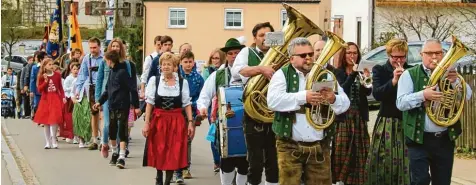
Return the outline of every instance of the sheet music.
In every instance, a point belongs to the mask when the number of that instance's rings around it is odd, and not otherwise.
[[[284,45],[284,33],[281,31],[277,31],[279,32],[267,32],[265,36],[265,43],[264,41],[265,46],[271,47],[274,46],[280,46]]]
[[[336,81],[326,81],[322,82],[314,82],[312,86],[312,91],[316,92],[322,90],[322,89],[327,87],[328,88],[333,89],[335,82]]]
[[[366,68],[370,71],[368,72],[372,72],[372,68],[376,65],[377,65],[377,63],[373,61],[365,60],[361,60],[359,64],[358,65],[357,71],[364,72],[365,67]]]

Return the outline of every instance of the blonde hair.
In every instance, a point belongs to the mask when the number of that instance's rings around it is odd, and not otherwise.
[[[126,50],[122,40],[119,38],[114,38],[109,44],[107,48],[107,51],[111,51],[112,49],[112,44],[115,42],[119,44],[120,48],[119,52],[118,52],[120,57],[120,61],[121,63],[125,61],[127,59],[126,56]]]
[[[159,64],[162,65],[164,61],[167,61],[172,62],[173,66],[176,67],[179,65],[180,60],[179,56],[173,54],[169,52],[166,52],[162,54],[159,59]]]
[[[224,64],[226,59],[225,52],[221,51],[220,48],[217,48],[213,50],[210,54],[209,59],[205,65],[203,66],[206,67],[210,67],[208,66],[212,65],[212,60],[213,54],[214,56],[217,52],[219,54],[220,62],[220,64]]]
[[[38,87],[41,80],[45,80],[43,78],[43,74],[46,72],[46,68],[45,70],[47,64],[51,62],[54,62],[54,60],[50,58],[46,58],[43,60],[37,75],[37,79],[36,83],[37,87]]]
[[[401,39],[391,39],[390,42],[389,40],[385,46],[387,54],[387,55],[391,55],[391,54],[393,50],[402,51],[406,53],[408,52],[408,46],[407,42]]]

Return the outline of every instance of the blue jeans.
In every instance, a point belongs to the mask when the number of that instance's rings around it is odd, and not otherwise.
[[[211,142],[211,148],[213,156],[214,163],[215,165],[219,165],[220,163],[220,157],[217,146],[215,145],[218,143],[214,142]]]
[[[36,95],[34,96],[33,107],[36,113],[39,104],[40,98],[41,100],[41,95]]]
[[[411,179],[411,185],[430,185],[430,181],[432,185],[450,185],[454,158],[454,154],[455,142],[450,140],[447,132],[436,137],[434,133],[425,133],[424,134],[423,144],[419,144],[410,140],[409,138],[406,138],[406,144],[408,148],[409,160],[410,160],[409,164]],[[428,173],[430,171],[431,175]]]
[[[104,144],[108,144],[109,140],[109,127],[110,123],[109,116],[109,110],[108,101],[107,101],[102,105],[103,111],[102,110],[103,116],[103,123],[104,123],[103,127],[102,138],[101,143]]]

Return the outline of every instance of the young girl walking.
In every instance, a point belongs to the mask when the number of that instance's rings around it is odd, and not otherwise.
[[[62,137],[66,138],[66,143],[70,143],[73,138],[74,135],[73,130],[73,118],[72,116],[74,105],[71,98],[72,97],[74,96],[73,88],[78,75],[80,65],[77,59],[74,58],[70,64],[68,66],[70,73],[66,78],[63,83],[65,94],[66,99],[66,103],[64,111],[65,112],[64,117],[64,123],[63,123],[61,128],[60,129],[60,137]]]
[[[174,170],[181,169],[187,166],[187,141],[193,139],[195,132],[195,125],[192,118],[191,102],[189,86],[187,80],[181,78],[178,74],[173,71],[178,67],[179,59],[171,53],[167,52],[162,55],[159,60],[161,73],[160,76],[154,76],[150,78],[145,91],[147,105],[146,110],[146,123],[143,129],[143,135],[147,138],[144,156],[144,166],[149,166],[157,169],[156,184],[161,184],[170,185]],[[166,170],[166,176],[164,184],[162,181],[162,170]],[[186,110],[187,122],[182,113],[182,109]]]
[[[58,144],[56,139],[56,135],[58,128],[58,124],[63,123],[63,108],[66,101],[63,88],[61,81],[61,74],[57,72],[54,72],[53,59],[47,58],[43,63],[39,71],[37,78],[38,79],[36,83],[38,91],[41,93],[41,97],[36,115],[35,114],[34,122],[38,124],[44,124],[44,133],[46,142],[45,149],[55,148],[56,149],[58,148]]]

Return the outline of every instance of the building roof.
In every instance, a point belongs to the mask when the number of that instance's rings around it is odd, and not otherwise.
[[[144,2],[219,2],[223,3],[224,2],[235,3],[239,2],[237,3],[319,3],[322,1],[320,0],[144,0]]]
[[[447,1],[437,0],[376,0],[376,6],[379,7],[423,7],[421,6],[428,7],[476,7],[476,3],[471,3],[452,0]]]

